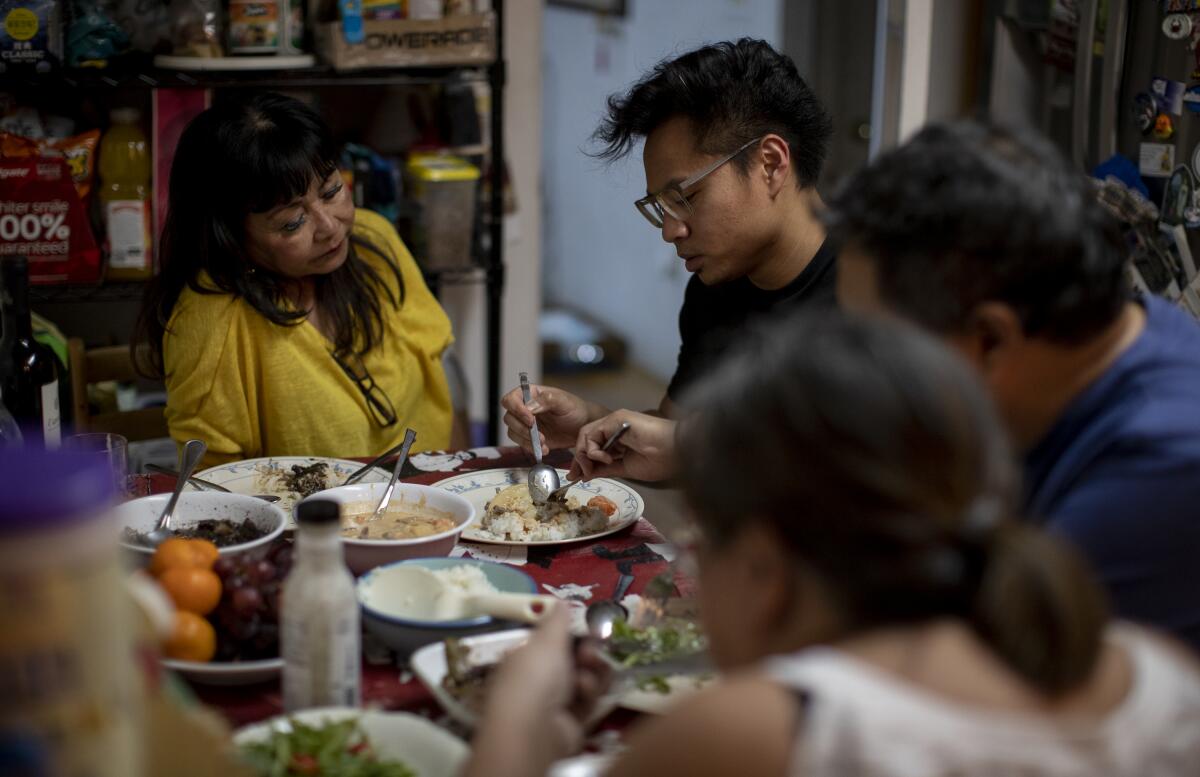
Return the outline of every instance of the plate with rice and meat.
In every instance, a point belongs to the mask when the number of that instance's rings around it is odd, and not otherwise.
[[[643,515],[644,503],[640,495],[630,487],[618,481],[602,478],[576,484],[568,491],[565,502],[550,502],[541,506],[533,504],[527,485],[528,469],[521,468],[488,470],[464,473],[438,482],[435,486],[462,496],[474,505],[480,518],[461,535],[461,540],[504,545],[553,545],[593,539],[615,533],[635,523]],[[566,470],[559,470],[560,479],[566,483]]]
[[[362,467],[361,463],[351,460],[322,457],[283,456],[279,457],[248,459],[213,467],[196,473],[197,477],[224,487],[236,493],[251,495],[268,494],[280,497],[278,505],[288,517],[287,529],[295,528],[291,510],[295,503],[310,495],[342,484],[345,478]],[[360,478],[362,483],[389,482],[390,471],[375,467]]]

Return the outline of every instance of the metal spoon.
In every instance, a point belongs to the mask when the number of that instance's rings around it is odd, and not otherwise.
[[[551,493],[559,489],[561,484],[557,470],[550,466],[542,463],[541,440],[535,416],[531,429],[531,443],[536,463],[530,470],[528,474],[528,486],[533,504],[543,504],[547,501]],[[526,406],[532,401],[527,373],[521,372],[519,376],[523,401]]]
[[[589,634],[601,640],[606,640],[611,636],[616,622],[628,621],[629,613],[620,602],[627,592],[634,579],[633,575],[623,574],[619,578],[612,599],[595,602],[588,605],[585,614],[585,621],[588,628]]]
[[[198,489],[226,493],[237,493],[219,484],[193,476],[186,481]],[[145,463],[146,470],[178,478],[180,474],[178,470],[152,463]],[[282,497],[272,494],[253,494],[254,497],[271,503],[279,502]]]
[[[352,485],[360,480],[378,466],[382,465],[386,460],[402,449],[404,443],[401,442],[352,473],[345,480],[342,485]]]
[[[153,548],[175,535],[170,526],[172,515],[181,494],[190,477],[206,452],[206,444],[200,440],[190,440],[185,444],[180,461],[180,475],[176,482],[174,490],[167,504],[160,517],[156,528],[146,535],[146,542]]]
[[[389,483],[379,504],[369,520],[373,520],[377,518],[386,510],[394,491],[400,473],[408,457],[410,448],[417,434],[409,427],[405,433],[404,440]]]
[[[606,453],[629,429],[631,425],[627,422],[623,422],[616,432],[606,440],[600,450]],[[579,480],[566,482],[559,488],[550,493],[548,499],[552,501],[564,501],[569,489],[581,481]]]

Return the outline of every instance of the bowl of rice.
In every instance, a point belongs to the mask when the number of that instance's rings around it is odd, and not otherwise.
[[[529,575],[509,565],[466,558],[418,558],[378,567],[359,578],[356,588],[364,625],[368,631],[402,656],[407,656],[422,646],[451,637],[466,636],[515,627],[513,623],[484,615],[458,620],[433,621],[417,619],[407,616],[406,592],[389,571],[407,565],[418,565],[431,571],[447,585],[465,594],[488,593],[537,593],[537,585]]]

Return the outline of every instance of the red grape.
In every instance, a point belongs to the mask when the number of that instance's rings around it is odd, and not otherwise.
[[[228,556],[220,556],[213,566],[213,570],[223,581],[229,578],[236,569],[236,562]]]
[[[251,564],[247,571],[247,576],[251,582],[261,585],[270,582],[275,579],[276,571],[276,565],[266,559],[262,559]]]
[[[243,618],[248,618],[255,615],[262,607],[264,603],[263,597],[257,589],[249,587],[234,589],[231,598],[231,607],[233,611]]]

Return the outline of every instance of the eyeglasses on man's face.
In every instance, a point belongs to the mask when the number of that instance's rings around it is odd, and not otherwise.
[[[744,144],[726,156],[718,160],[699,172],[678,183],[669,184],[660,191],[646,196],[636,201],[635,205],[640,213],[656,228],[662,228],[666,216],[684,222],[694,214],[687,195],[689,189],[700,183],[703,179],[736,157],[745,150],[760,142],[764,138],[758,137]]]
[[[389,427],[397,422],[396,412],[390,399],[369,373],[360,355],[354,354],[344,358],[334,357],[347,375],[356,385],[365,398],[370,412],[374,421],[381,427]]]

